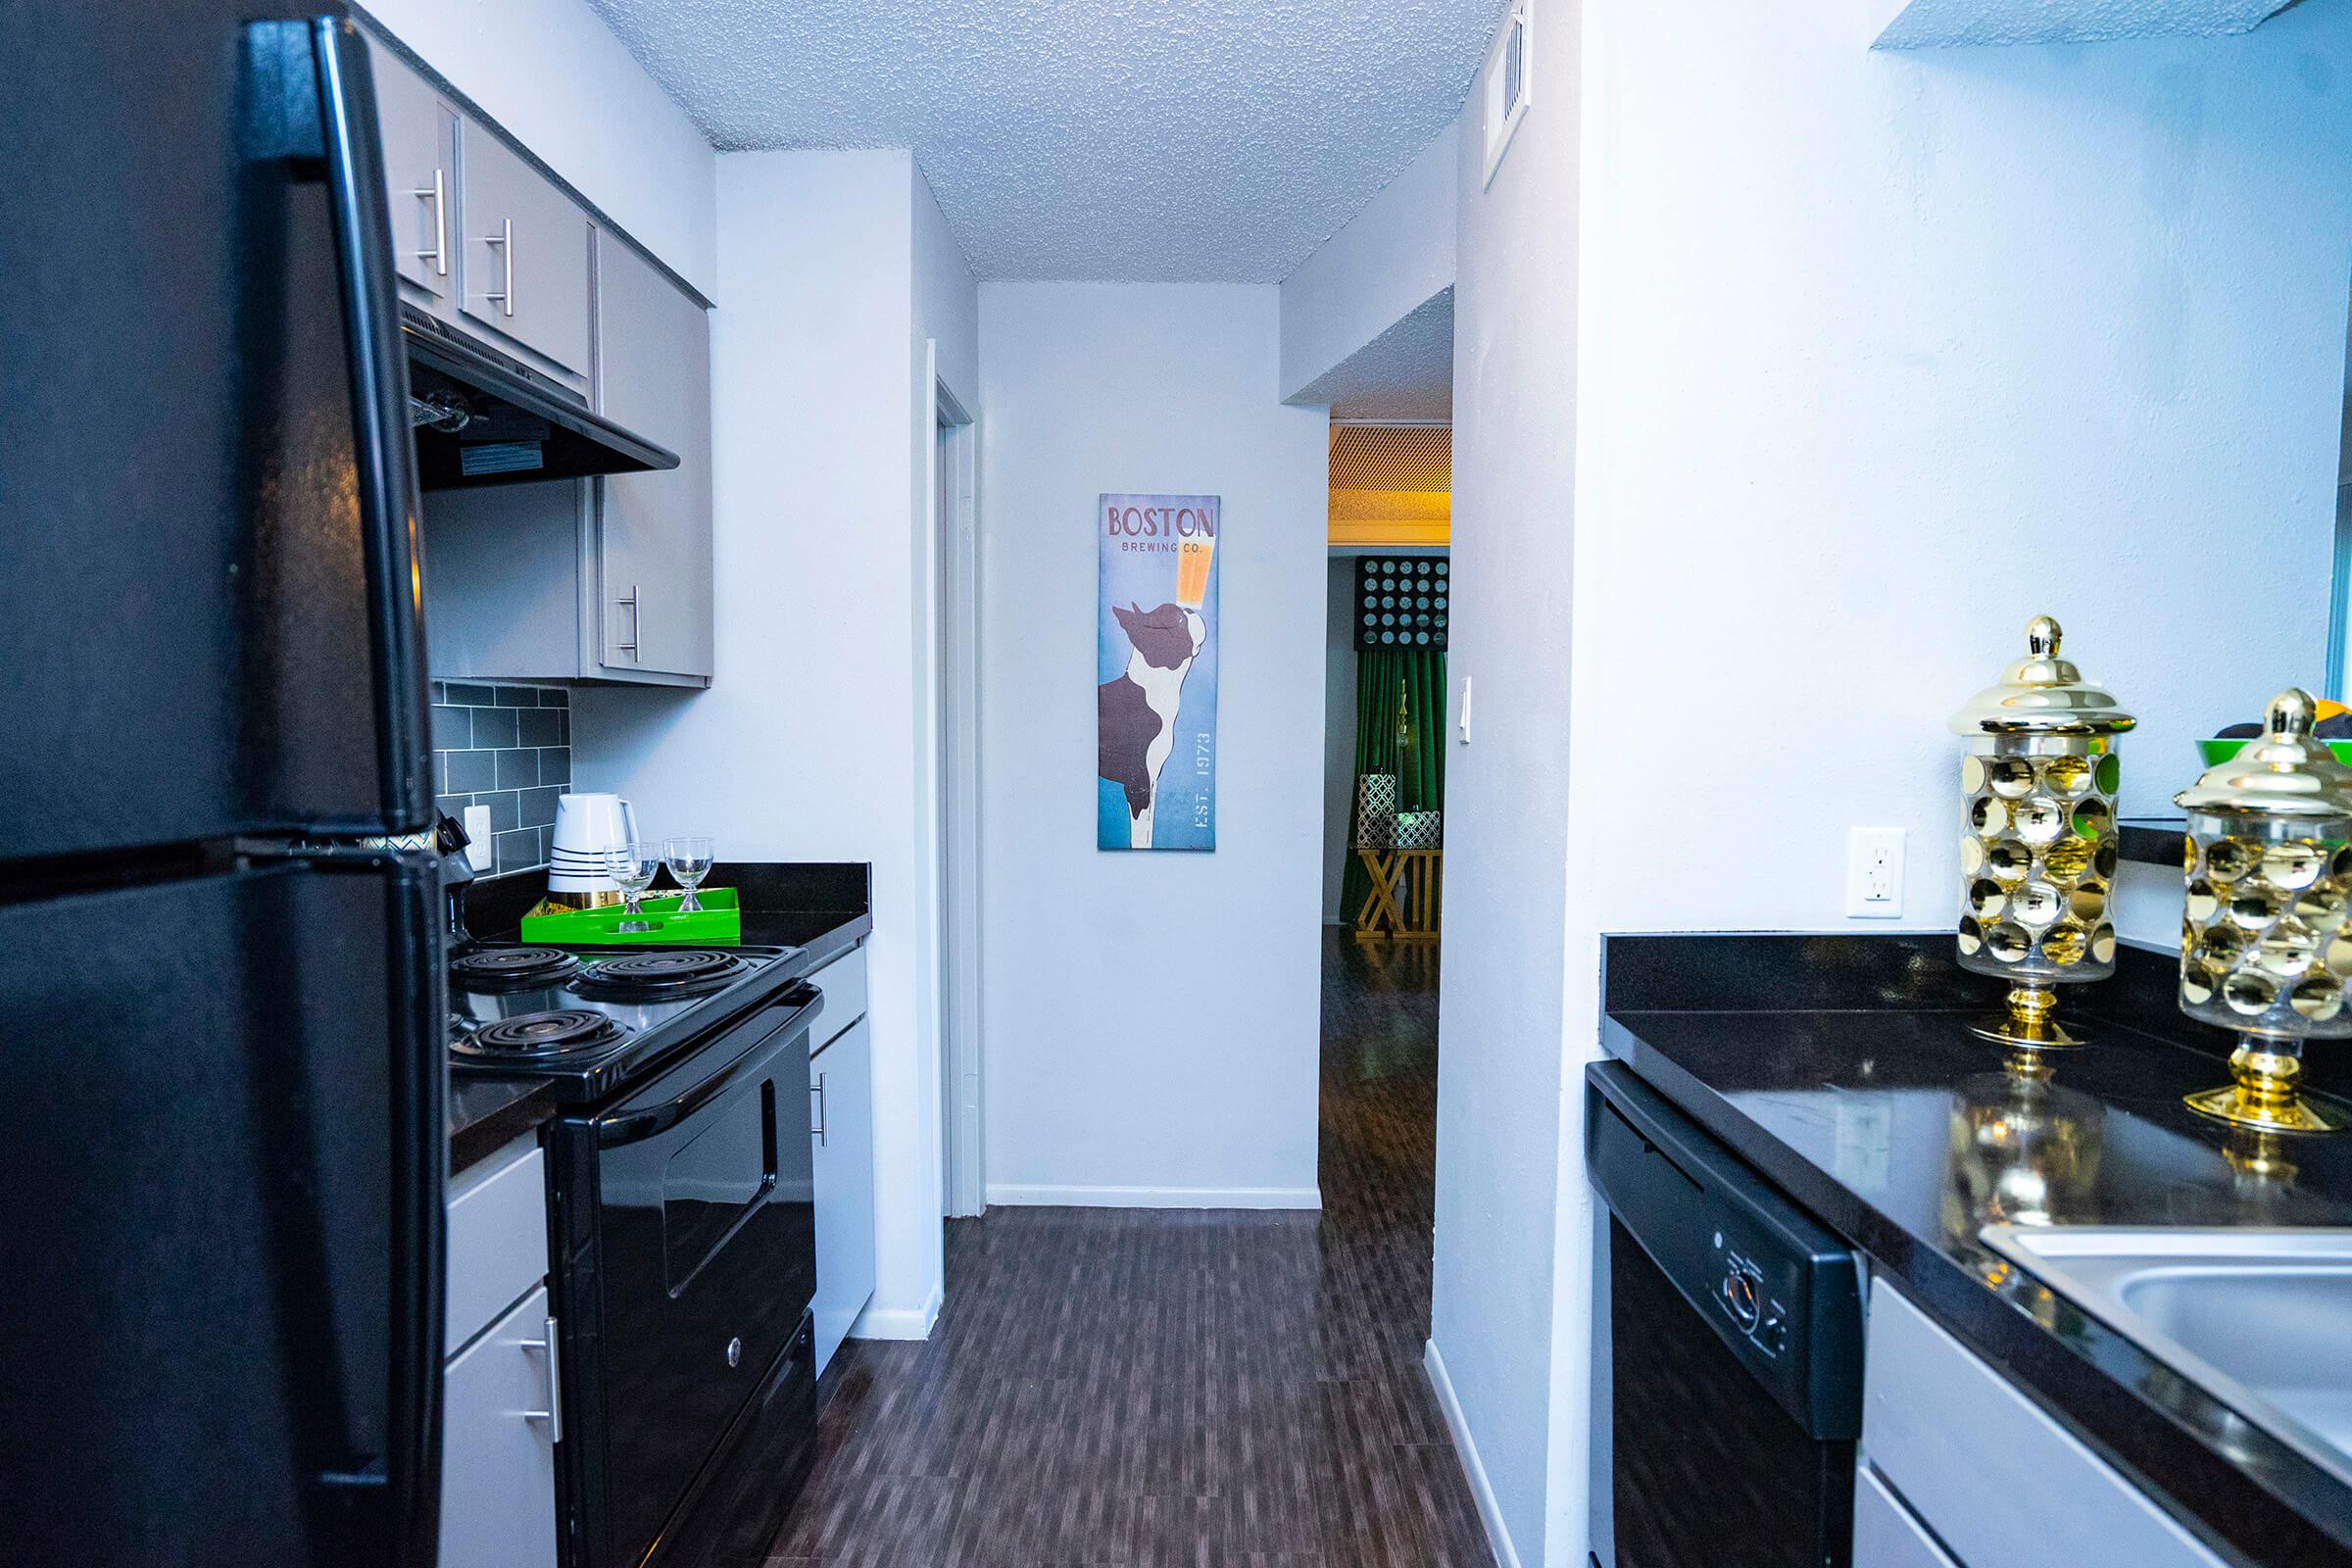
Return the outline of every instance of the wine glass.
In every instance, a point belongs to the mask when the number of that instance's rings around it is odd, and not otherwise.
[[[681,837],[667,840],[662,846],[662,859],[687,895],[678,904],[679,914],[693,914],[702,910],[703,903],[694,892],[710,873],[710,863],[718,858],[718,842],[707,833],[690,833]]]
[[[620,932],[644,932],[653,929],[651,922],[636,917],[643,914],[640,900],[660,872],[662,858],[653,846],[633,842],[610,847],[606,852],[606,869],[624,896],[623,918],[615,928]]]

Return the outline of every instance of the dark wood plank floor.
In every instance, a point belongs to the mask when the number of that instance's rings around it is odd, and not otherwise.
[[[1487,1568],[1492,1562],[1466,1483],[1420,1364],[1429,1311],[1436,1048],[1436,954],[1427,947],[1361,948],[1336,931],[1325,938],[1320,1214],[1010,1208],[949,1223],[946,1306],[928,1343],[850,1342],[831,1372],[814,1475],[767,1559],[768,1568]]]

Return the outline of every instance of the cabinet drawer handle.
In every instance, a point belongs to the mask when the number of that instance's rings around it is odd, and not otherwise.
[[[499,303],[503,316],[511,318],[514,315],[514,249],[513,239],[513,221],[510,218],[503,220],[501,234],[484,237],[483,243],[501,248],[503,262],[503,288],[495,292],[485,292],[483,299]]]
[[[615,643],[616,651],[625,654],[634,662],[638,661],[642,630],[642,606],[638,584],[632,584],[627,594],[615,600],[616,607],[625,607],[631,612],[631,637],[626,643]]]
[[[521,1412],[523,1419],[532,1423],[545,1422],[548,1426],[551,1445],[563,1443],[562,1396],[558,1343],[558,1320],[551,1316],[544,1320],[544,1339],[516,1342],[517,1348],[527,1352],[536,1350],[545,1352],[548,1396],[546,1410]]]
[[[810,1092],[815,1102],[816,1120],[811,1132],[821,1147],[827,1147],[827,1121],[825,1074],[820,1072],[816,1076]]]
[[[429,262],[436,275],[446,276],[448,272],[445,172],[436,167],[430,187],[416,187],[411,194],[419,200],[430,199],[433,205],[434,219],[434,238],[431,250],[415,252],[416,259]]]

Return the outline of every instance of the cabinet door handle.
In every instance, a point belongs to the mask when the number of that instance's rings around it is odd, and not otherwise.
[[[543,1340],[516,1342],[518,1348],[525,1351],[539,1350],[545,1353],[548,1396],[546,1410],[521,1412],[524,1421],[548,1423],[550,1444],[563,1443],[562,1396],[558,1343],[558,1320],[552,1316],[544,1319]]]
[[[484,236],[483,243],[501,248],[503,262],[503,288],[495,292],[485,291],[484,300],[498,302],[504,316],[511,318],[514,315],[514,270],[513,219],[503,220],[500,235]]]
[[[428,199],[432,202],[434,215],[434,235],[432,249],[414,253],[416,258],[430,263],[435,274],[446,276],[448,271],[446,209],[446,172],[436,167],[430,186],[412,189],[412,195],[419,200]]]
[[[625,654],[634,662],[638,661],[642,629],[642,607],[638,584],[631,584],[628,594],[620,597],[614,601],[616,607],[625,607],[631,612],[631,637],[626,643],[615,643],[616,652]]]
[[[810,1093],[815,1102],[816,1120],[811,1132],[821,1147],[827,1147],[827,1121],[825,1074],[820,1071],[811,1087]]]

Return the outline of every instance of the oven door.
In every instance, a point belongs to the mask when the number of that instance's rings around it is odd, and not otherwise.
[[[789,1343],[813,1296],[815,1277],[811,1148],[808,1133],[809,1031],[820,1004],[816,992],[798,985],[691,1054],[669,1073],[613,1106],[564,1124],[561,1163],[586,1190],[565,1207],[566,1373],[579,1386],[570,1458],[572,1560],[599,1568],[640,1564],[654,1551],[704,1465]]]

